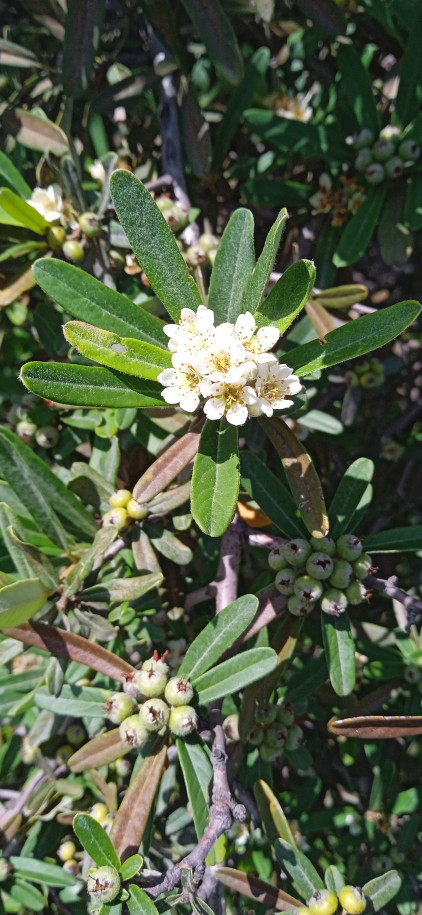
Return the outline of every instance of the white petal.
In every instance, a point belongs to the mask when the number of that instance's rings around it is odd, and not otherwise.
[[[189,392],[182,395],[180,399],[180,407],[184,410],[188,412],[194,412],[199,404],[199,395],[193,392]]]
[[[246,313],[239,315],[234,326],[235,331],[239,338],[243,342],[247,342],[250,340],[256,329],[256,322],[253,316],[250,312],[246,312]]]
[[[224,414],[225,410],[225,401],[221,398],[216,398],[212,397],[206,402],[204,406],[204,412],[208,419],[213,420],[217,420],[221,419]]]
[[[179,403],[181,395],[180,387],[169,387],[162,390],[161,394],[164,400],[169,404],[173,405]]]
[[[279,331],[277,327],[271,326],[266,326],[259,329],[256,335],[260,345],[263,350],[270,350],[276,344],[278,340],[280,335]]]
[[[243,425],[246,421],[248,417],[248,411],[247,407],[243,404],[237,403],[233,403],[229,408],[226,415],[228,422],[234,425]]]

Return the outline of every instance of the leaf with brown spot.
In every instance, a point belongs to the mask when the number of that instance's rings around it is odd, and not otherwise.
[[[137,773],[125,795],[114,820],[110,835],[113,844],[119,857],[122,862],[132,855],[137,853],[142,839],[156,792],[160,782],[167,753],[167,747],[162,738],[157,738],[143,764]]]

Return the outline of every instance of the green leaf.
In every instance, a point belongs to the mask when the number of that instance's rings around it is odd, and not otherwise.
[[[31,68],[43,66],[37,59],[35,54],[31,50],[13,42],[4,39],[0,39],[0,66],[9,66],[23,68],[31,67]]]
[[[254,222],[252,214],[248,209],[240,208],[232,214],[222,236],[217,252],[211,275],[208,300],[208,307],[214,311],[215,325],[227,322],[235,322],[239,315],[246,310],[243,306],[243,298],[250,282],[255,263],[253,233],[254,235]]]
[[[65,262],[52,258],[39,258],[33,267],[33,275],[43,291],[75,318],[116,334],[138,339],[167,349],[168,339],[164,333],[161,321],[120,293],[108,287],[79,268]]]
[[[189,647],[179,669],[179,675],[184,676],[191,680],[195,677],[199,677],[215,664],[224,652],[231,648],[234,643],[245,632],[257,613],[258,607],[258,598],[253,595],[248,594],[241,597],[225,608],[202,630]]]
[[[368,353],[384,345],[394,339],[401,333],[413,322],[420,312],[420,304],[414,301],[405,301],[388,307],[378,312],[360,317],[332,331],[326,335],[326,342],[314,340],[289,352],[287,357],[294,373],[301,376]]]
[[[98,529],[96,523],[79,500],[32,450],[22,443],[18,436],[10,430],[3,428],[0,432],[0,466],[3,477],[16,492],[38,526],[52,541],[66,548],[67,540],[64,528],[70,525],[91,540]],[[64,523],[59,522],[58,514]]]
[[[213,775],[213,771],[208,752],[204,745],[197,739],[185,740],[177,739],[178,758],[181,766],[187,793],[191,807],[198,840],[200,840],[208,824],[209,789]]]
[[[410,176],[407,182],[405,205],[404,206],[404,224],[409,227],[412,231],[419,231],[422,227],[422,173],[415,173]]]
[[[337,419],[329,414],[319,410],[315,409],[299,416],[298,421],[301,426],[323,433],[333,435],[338,435],[342,433],[343,429],[343,425],[340,420]]]
[[[232,694],[256,681],[265,677],[277,667],[277,654],[270,648],[256,648],[244,652],[217,665],[210,670],[199,676],[195,675],[192,679],[192,683],[198,696],[199,705],[205,705],[223,697]]]
[[[358,458],[347,469],[339,484],[332,501],[329,512],[331,531],[331,536],[336,539],[342,534],[353,529],[353,520],[367,491],[375,470],[373,461],[366,458]]]
[[[316,270],[316,284],[321,290],[334,284],[337,271],[333,261],[334,253],[339,243],[341,233],[341,229],[337,226],[332,226],[331,223],[327,223],[319,236],[317,244],[314,253],[314,259]]]
[[[48,224],[44,217],[38,213],[36,209],[11,190],[3,187],[0,191],[0,207],[13,221],[15,225],[24,227],[40,235],[45,234],[48,228]]]
[[[325,883],[326,887],[337,895],[345,885],[345,881],[342,875],[338,869],[335,865],[331,865],[326,868],[324,878],[325,876]]]
[[[321,617],[322,633],[331,683],[336,694],[340,696],[347,696],[353,691],[356,678],[355,655],[355,648],[349,618],[346,612],[341,613],[338,617],[332,616],[322,612]]]
[[[416,16],[408,33],[400,65],[400,77],[395,106],[395,111],[402,127],[406,127],[413,118],[419,113],[422,96],[422,88],[419,62],[420,56],[420,38],[422,30],[422,13],[417,4],[415,8]]]
[[[45,862],[37,858],[17,856],[10,856],[9,861],[16,875],[32,881],[54,887],[76,886],[79,882],[73,875],[63,870],[63,868],[55,864]]]
[[[91,547],[85,552],[83,556],[72,568],[66,578],[63,589],[63,593],[65,597],[72,597],[78,590],[82,583],[92,571],[97,569],[103,562],[105,552],[111,545],[118,535],[117,528],[112,525],[106,525],[98,529]]]
[[[98,867],[105,866],[110,866],[120,870],[120,861],[108,835],[101,825],[92,817],[85,813],[79,813],[74,817],[73,824],[73,828],[75,833],[85,850],[93,860]]]
[[[422,525],[411,526],[383,531],[364,538],[364,550],[376,553],[399,552],[410,552],[422,550]]]
[[[134,175],[124,170],[118,170],[113,173],[110,183],[112,197],[118,217],[138,260],[152,287],[175,322],[179,320],[181,308],[192,308],[195,312],[202,302],[201,297],[193,279],[189,275],[187,266],[179,250],[174,236],[148,190],[144,186]]]
[[[10,888],[10,895],[18,904],[31,912],[45,911],[45,899],[43,894],[32,884],[22,881],[18,877]],[[1,915],[6,911],[0,907],[0,911]],[[19,911],[23,911],[20,907]]]
[[[211,60],[215,67],[218,76],[229,83],[236,85],[243,77],[243,61],[235,33],[227,16],[218,0],[201,0],[201,4],[194,0],[182,0],[184,6],[194,25],[195,29],[206,47]]]
[[[312,896],[314,892],[324,889],[324,883],[311,863],[302,852],[281,838],[275,842],[275,852],[284,869],[288,872],[292,879],[293,885],[299,894],[307,901]]]
[[[269,47],[261,47],[254,52],[246,68],[243,79],[232,92],[222,119],[218,127],[213,147],[212,170],[217,170],[228,151],[232,139],[238,126],[242,113],[251,102],[255,93],[261,85],[267,69],[270,57]]]
[[[296,517],[296,505],[289,490],[284,486],[276,475],[254,453],[243,451],[240,454],[241,483],[252,499],[256,501],[262,510],[278,528],[280,532],[290,539],[301,538],[306,534],[306,529]]]
[[[128,886],[130,895],[126,903],[129,911],[130,915],[158,915],[158,911],[154,903],[142,888],[132,884]]]
[[[270,324],[274,325],[279,329],[280,335],[284,333],[305,305],[312,291],[315,280],[315,268],[312,262],[304,260],[300,260],[290,266],[280,278],[268,296],[254,315],[259,326]]]
[[[170,531],[157,524],[155,525],[149,522],[145,526],[146,533],[149,537],[154,549],[173,562],[178,565],[185,565],[192,561],[193,557],[192,551],[188,545],[183,543]]]
[[[31,544],[24,541],[28,534],[27,529],[22,522],[22,518],[9,505],[0,501],[0,529],[4,544],[15,566],[20,578],[39,578],[43,585],[53,591],[59,586],[59,575],[53,567],[44,552]]]
[[[160,394],[161,387],[155,382],[124,375],[109,368],[72,364],[32,362],[23,366],[20,377],[26,387],[34,393],[58,403],[86,407],[163,407],[167,406]]]
[[[413,244],[413,235],[404,223],[405,192],[401,183],[392,181],[383,205],[379,219],[377,233],[377,237],[380,247],[381,256],[386,264],[400,266],[404,264],[412,252]]]
[[[329,161],[341,163],[351,161],[354,152],[345,142],[338,128],[331,125],[317,125],[306,123],[277,116],[271,111],[252,108],[244,112],[244,119],[251,132],[256,133],[269,144],[286,153],[290,158],[294,152],[302,156],[320,157]]]
[[[0,628],[5,628],[21,624],[29,620],[44,606],[51,591],[38,578],[30,578],[21,580],[5,586],[0,589]]]
[[[296,844],[284,811],[275,795],[270,787],[264,780],[260,779],[254,783],[254,794],[264,828],[267,836],[272,845],[277,838],[281,838],[288,842],[290,845],[295,846]]]
[[[233,517],[235,511],[240,482],[237,428],[224,419],[219,421],[207,420],[201,435],[198,452],[195,458],[192,481],[191,510],[195,521],[204,532],[213,537],[218,537],[223,534]]]
[[[39,708],[46,709],[58,715],[71,716],[77,718],[93,718],[101,721],[105,716],[105,704],[110,694],[108,690],[92,687],[83,687],[65,684],[62,688],[59,696],[57,696],[48,691],[47,687],[41,687],[35,694],[34,699],[35,703]]]
[[[338,246],[333,256],[333,261],[336,267],[343,267],[354,263],[363,256],[371,241],[378,221],[387,190],[386,183],[381,184],[370,188],[363,202],[357,211],[348,222],[343,232]]]
[[[125,860],[124,862],[120,867],[120,871],[121,879],[125,881],[130,879],[138,874],[143,862],[143,858],[138,854],[134,854]]]
[[[354,112],[358,124],[372,130],[376,136],[380,128],[380,120],[373,91],[371,77],[363,65],[358,52],[352,44],[342,44],[337,45],[337,62],[341,77],[339,84],[340,92],[345,95]]]
[[[83,590],[80,595],[82,599],[86,599],[91,601],[108,602],[119,602],[127,600],[136,600],[143,596],[151,590],[159,586],[162,581],[163,577],[161,573],[153,572],[131,578],[114,578],[109,581],[104,581]]]
[[[12,160],[1,151],[0,152],[0,176],[24,201],[31,197],[32,190],[22,176],[20,172],[13,163]]]
[[[375,911],[382,910],[397,893],[401,885],[401,878],[397,871],[391,870],[378,877],[366,883],[362,888],[364,895],[369,898]]]
[[[172,366],[171,354],[156,346],[133,339],[119,336],[115,334],[81,322],[74,321],[66,323],[63,330],[65,337],[69,343],[77,348],[79,352],[91,359],[113,369],[139,377],[156,380],[160,372]]]
[[[242,302],[243,310],[255,313],[259,307],[267,286],[277,253],[281,236],[287,217],[287,211],[284,207],[280,212],[275,222],[268,233],[263,249],[259,257],[246,288]]]
[[[85,0],[70,0],[67,5],[67,13],[62,56],[62,76],[63,88],[66,95],[74,98],[79,96],[87,90],[101,33],[105,4],[105,0],[90,0],[88,5]]]

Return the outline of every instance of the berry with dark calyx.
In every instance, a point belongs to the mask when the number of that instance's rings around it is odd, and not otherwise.
[[[123,692],[112,694],[106,702],[104,709],[106,717],[114,724],[121,724],[124,720],[133,715],[135,704],[132,698]]]
[[[173,706],[188,705],[192,699],[194,694],[194,690],[190,682],[186,678],[177,676],[170,679],[167,684],[164,693],[165,698],[168,703]]]
[[[310,602],[314,602],[320,598],[323,592],[323,587],[318,580],[308,575],[301,575],[296,580],[294,586],[294,593],[303,600]]]
[[[393,156],[384,164],[386,175],[392,179],[400,177],[403,173],[404,167],[404,163],[402,159],[397,156]]]
[[[78,220],[81,231],[88,237],[91,238],[97,237],[101,235],[102,228],[102,224],[97,214],[90,212],[85,212],[80,215]]]
[[[372,569],[373,568],[372,559],[370,555],[366,553],[362,553],[356,560],[352,562],[354,574],[358,579],[365,579]]]
[[[148,508],[146,503],[141,503],[136,500],[131,498],[127,504],[126,509],[129,517],[135,520],[143,520],[147,516],[148,512]]]
[[[148,659],[143,662],[142,666],[142,670],[152,670],[164,673],[167,675],[169,671],[169,667],[165,660],[167,656],[168,652],[166,650],[160,659],[159,653],[155,649],[153,657]]]
[[[169,720],[169,707],[161,698],[150,698],[140,706],[139,713],[139,720],[142,726],[149,732],[155,732],[166,726]]]
[[[168,725],[171,732],[174,736],[183,738],[187,736],[197,729],[198,723],[197,714],[195,710],[192,706],[187,705],[183,706],[178,706],[171,709],[168,721]]]
[[[87,877],[87,890],[91,897],[101,903],[105,903],[112,902],[119,895],[121,887],[121,880],[118,871],[112,866],[107,865],[101,867],[89,869]]]
[[[67,766],[67,764],[74,752],[74,748],[69,744],[64,744],[57,749],[55,758],[58,764]]]
[[[76,851],[76,847],[73,841],[68,840],[61,843],[57,851],[57,855],[62,862],[65,862],[73,858]]]
[[[288,598],[287,603],[287,608],[291,614],[300,617],[307,617],[314,607],[313,603],[302,599],[295,594],[293,594]]]
[[[405,161],[415,162],[420,157],[421,147],[416,141],[409,139],[401,142],[398,149],[398,153],[401,158]]]
[[[257,723],[266,726],[274,723],[276,719],[277,711],[276,705],[270,702],[262,703],[256,707],[254,716]]]
[[[47,242],[49,246],[53,251],[57,251],[61,249],[66,239],[66,233],[63,227],[58,225],[54,225],[49,228],[47,235]]]
[[[352,606],[358,605],[363,602],[366,598],[368,593],[366,588],[361,581],[352,581],[345,591],[346,596],[349,604],[354,605]]]
[[[311,547],[313,551],[321,553],[325,553],[330,556],[334,556],[336,549],[336,545],[334,540],[329,537],[325,536],[320,538],[311,537],[310,542]]]
[[[54,447],[57,443],[59,439],[59,433],[56,427],[50,425],[46,425],[38,428],[35,434],[35,440],[39,446],[48,449]]]
[[[362,148],[357,154],[355,160],[355,168],[359,171],[363,171],[372,163],[373,159],[371,150],[367,148]]]
[[[404,678],[406,682],[412,685],[419,682],[421,680],[422,672],[418,667],[410,666],[404,669]]]
[[[152,698],[162,696],[164,692],[167,682],[167,674],[159,669],[150,668],[149,670],[142,669],[136,672],[133,679],[134,684],[140,693],[147,698]]]
[[[62,247],[62,251],[65,257],[75,263],[81,263],[84,259],[84,250],[80,243],[75,240],[68,240],[63,243]]]
[[[271,762],[278,758],[283,752],[283,747],[273,747],[265,743],[262,743],[259,748],[259,754],[262,760],[269,762]]]
[[[355,149],[359,150],[372,144],[374,140],[374,135],[372,131],[368,128],[362,128],[359,132],[353,136],[352,144]]]
[[[327,590],[321,600],[321,607],[322,611],[329,615],[338,616],[346,610],[348,605],[347,596],[340,590],[332,588],[332,589]]]
[[[128,525],[128,515],[126,509],[122,508],[114,508],[105,513],[103,517],[103,522],[104,526],[115,526],[119,531]]]
[[[352,564],[344,559],[334,560],[334,566],[333,571],[330,576],[330,585],[335,588],[342,589],[346,588],[352,581],[354,576]]]
[[[16,432],[19,437],[25,444],[29,444],[33,440],[38,428],[36,424],[28,420],[22,420],[16,424]]]
[[[345,885],[339,892],[339,900],[340,904],[348,915],[360,915],[366,909],[366,902],[363,890],[359,887],[349,885]]]
[[[304,741],[303,731],[298,725],[294,725],[289,728],[286,741],[286,750],[295,750],[302,746]]]
[[[283,548],[283,555],[289,564],[294,567],[301,566],[305,563],[311,551],[311,547],[307,541],[301,538],[297,538],[286,543]]]
[[[294,587],[296,579],[296,572],[292,569],[287,567],[278,571],[275,580],[275,586],[280,593],[286,596],[290,595],[294,593]]]
[[[315,891],[307,903],[307,905],[311,915],[334,915],[338,907],[338,899],[336,895],[333,891],[324,889]]]
[[[277,721],[279,721],[283,724],[288,727],[292,725],[295,717],[293,707],[290,702],[284,702],[277,706]]]
[[[124,719],[120,725],[119,730],[120,739],[126,744],[132,747],[140,747],[144,745],[149,736],[149,732],[140,719],[138,713]]]
[[[384,377],[378,373],[369,371],[370,372],[365,372],[360,376],[359,381],[360,386],[367,389],[374,388],[381,386],[384,382]]]
[[[283,554],[283,547],[274,547],[270,552],[268,556],[268,563],[271,569],[275,571],[285,568],[288,564]]]
[[[257,746],[261,745],[264,739],[265,732],[263,727],[257,723],[250,732],[247,739],[253,746]]]
[[[374,162],[367,167],[364,172],[367,182],[374,185],[381,183],[385,178],[385,172],[383,166],[378,162]]]
[[[85,729],[82,724],[75,722],[67,727],[65,734],[67,740],[72,746],[76,746],[81,744],[86,738],[86,733]]]
[[[329,578],[333,570],[333,566],[334,566],[332,558],[326,553],[322,552],[314,552],[309,557],[306,563],[306,572],[313,578],[320,580],[324,580]]]
[[[112,508],[125,508],[132,497],[132,493],[126,489],[119,489],[112,494],[109,499],[109,503]]]
[[[372,148],[372,152],[374,159],[380,162],[385,162],[391,158],[394,154],[395,150],[395,144],[391,140],[385,139],[380,139],[374,144]]]
[[[339,537],[336,542],[338,555],[342,558],[352,562],[360,557],[363,549],[361,540],[353,532],[348,534],[344,534]]]
[[[287,737],[288,733],[287,728],[280,723],[275,724],[270,726],[266,731],[265,735],[265,739],[269,746],[276,747],[283,747],[286,742]]]

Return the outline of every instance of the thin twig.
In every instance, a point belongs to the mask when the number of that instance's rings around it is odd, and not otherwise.
[[[370,574],[365,580],[369,587],[384,593],[389,597],[400,602],[406,609],[408,616],[408,623],[405,631],[409,631],[411,626],[422,613],[422,600],[408,593],[400,588],[397,584],[398,580],[396,576],[391,576],[387,579],[382,579]]]

